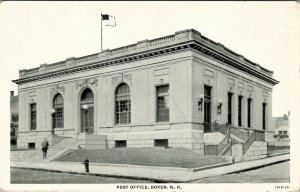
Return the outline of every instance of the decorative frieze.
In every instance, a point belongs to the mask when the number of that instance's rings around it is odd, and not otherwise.
[[[240,89],[244,89],[244,83],[240,82],[239,81],[238,86]]]
[[[234,87],[235,83],[234,79],[230,78],[228,78],[228,84],[233,85]]]
[[[28,92],[28,97],[33,97],[37,95],[37,92],[35,91],[30,91],[32,92]]]
[[[204,75],[208,76],[209,77],[213,78],[213,71],[206,69],[204,69]]]
[[[249,85],[248,85],[247,89],[249,92],[253,92],[253,87]]]
[[[268,97],[268,92],[267,91],[263,91],[262,94],[264,97]]]
[[[112,77],[112,86],[113,86],[118,82],[122,82],[126,81],[127,82],[131,85],[132,85],[132,76],[133,75],[129,74],[124,75],[123,73],[117,76]]]
[[[127,74],[123,76],[123,79],[128,81],[127,82],[131,83],[129,84],[132,85],[132,75],[131,74]]]
[[[117,83],[116,82],[122,81],[122,75],[118,75],[120,76],[112,77],[112,84],[113,86]]]
[[[90,86],[97,87],[97,82],[99,81],[95,78],[90,78],[88,79],[80,80],[76,81],[76,89],[77,89],[84,86],[88,86],[88,85]]]
[[[136,45],[128,46],[107,51],[108,56],[100,60],[96,60],[101,53],[76,59],[76,63],[81,62],[86,59],[90,60],[90,63],[85,64],[84,66],[80,65],[72,67],[67,67],[56,71],[40,74],[38,72],[39,68],[27,70],[25,71],[26,75],[20,75],[20,79],[12,81],[18,84],[23,84],[28,82],[37,81],[44,79],[54,78],[59,76],[82,72],[88,70],[93,70],[98,68],[109,67],[113,65],[117,65],[142,59],[146,59],[150,57],[158,56],[168,54],[173,54],[179,51],[187,50],[200,52],[206,56],[230,66],[237,70],[242,71],[250,75],[258,78],[272,85],[278,84],[278,81],[272,78],[272,72],[267,70],[263,70],[260,66],[247,60],[242,61],[240,56],[234,53],[230,52],[227,48],[208,39],[203,36],[198,35],[199,32],[192,30],[187,30],[185,31],[178,32],[174,35],[148,41],[149,46],[159,43],[159,48],[153,49],[147,49],[147,51],[137,52]],[[67,64],[65,61],[61,65],[63,66]],[[113,56],[115,52],[117,56]],[[28,73],[29,77],[26,77]],[[122,54],[122,56],[118,55]]]
[[[55,94],[60,93],[64,95],[65,93],[65,87],[63,86],[59,86],[57,85],[56,87],[52,87],[50,90],[50,96],[53,97],[55,96],[53,95],[57,95]]]
[[[160,69],[157,69],[153,70],[153,75],[155,76],[159,76],[169,74],[169,68],[164,68]]]

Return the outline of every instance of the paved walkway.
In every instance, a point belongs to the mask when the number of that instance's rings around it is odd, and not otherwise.
[[[151,180],[157,182],[187,182],[202,178],[226,174],[230,173],[243,171],[276,163],[286,161],[290,159],[290,154],[285,154],[258,160],[236,163],[224,166],[202,169],[204,168],[198,169],[179,168],[165,167],[142,166],[134,165],[109,164],[99,163],[90,163],[90,174],[104,176],[111,176],[116,177],[138,179]],[[46,161],[44,162],[11,162],[11,167],[27,168],[34,169],[47,170],[73,173],[86,174],[85,172],[84,165],[80,163],[68,162],[52,162]]]

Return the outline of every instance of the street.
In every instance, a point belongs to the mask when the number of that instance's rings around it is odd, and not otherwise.
[[[74,183],[72,184],[83,183],[101,183],[105,184],[112,183],[154,183],[146,180],[140,180],[120,178],[95,176],[87,175],[76,174],[62,173],[43,171],[23,169],[11,168],[11,183],[16,184],[16,183],[20,184],[24,183],[29,184],[67,184]],[[245,172],[238,173],[200,179],[192,182],[193,183],[289,183],[290,167],[290,161],[280,163],[265,167]]]
[[[238,173],[218,176],[200,179],[192,182],[195,183],[288,183],[290,179],[290,161],[285,161],[287,162],[280,163],[249,171],[245,172]]]

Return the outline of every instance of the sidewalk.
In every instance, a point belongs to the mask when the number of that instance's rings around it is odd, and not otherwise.
[[[113,164],[95,163],[90,163],[90,175],[108,176],[135,179],[150,180],[156,182],[169,182],[178,183],[187,182],[203,178],[208,177],[232,173],[239,172],[264,166],[280,162],[286,161],[290,159],[290,154],[284,154],[262,159],[238,163],[224,163],[208,167],[196,168],[185,168],[163,167],[132,165]],[[80,163],[68,162],[50,162],[46,161],[44,162],[35,162],[31,163],[27,162],[11,162],[11,167],[34,169],[54,171],[81,174],[87,174],[84,170],[84,165]]]

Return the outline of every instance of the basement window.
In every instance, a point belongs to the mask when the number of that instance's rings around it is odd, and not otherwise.
[[[164,148],[168,147],[168,139],[158,139],[154,140],[154,146],[157,147],[166,147]]]
[[[31,149],[35,149],[35,143],[28,143],[28,148]]]
[[[127,141],[125,140],[117,140],[119,141],[115,141],[115,148],[126,148],[127,146]]]

